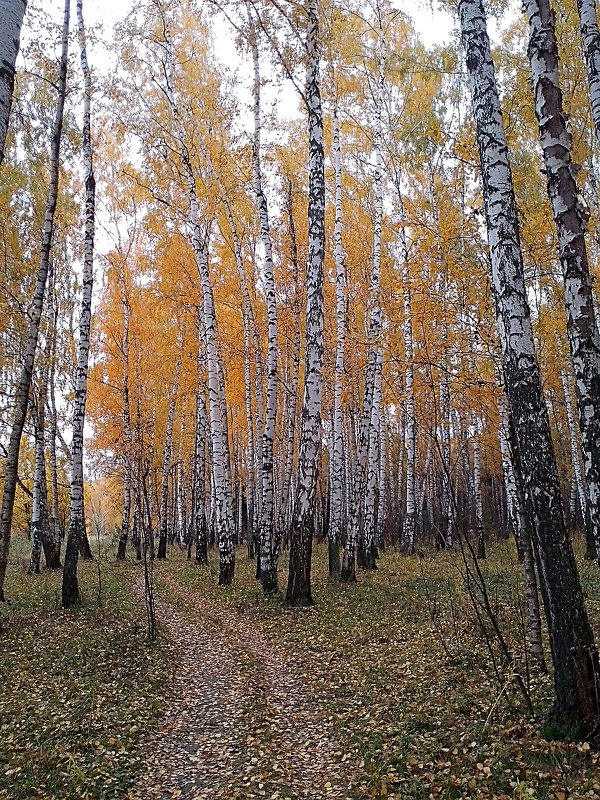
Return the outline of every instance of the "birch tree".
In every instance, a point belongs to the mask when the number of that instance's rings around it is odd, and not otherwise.
[[[599,700],[600,695],[598,654],[588,619],[573,553],[564,522],[559,480],[535,348],[525,284],[516,206],[499,98],[482,0],[460,0],[459,7],[462,40],[465,53],[483,184],[483,190],[491,263],[493,293],[497,308],[498,326],[502,349],[504,377],[518,451],[515,455],[523,476],[524,496],[528,516],[532,523],[532,533],[550,639],[554,676],[555,697],[552,715],[558,723],[576,728],[584,735],[594,731],[600,711]]]
[[[547,188],[553,211],[557,231],[564,286],[567,317],[567,331],[575,377],[586,481],[589,498],[589,516],[598,558],[600,558],[600,330],[596,316],[585,235],[588,213],[581,203],[571,155],[572,138],[563,109],[562,93],[559,82],[558,49],[550,0],[525,0],[524,7],[528,19],[530,34],[528,52],[531,67],[535,107],[547,181]]]
[[[262,276],[265,290],[268,323],[267,374],[267,389],[265,423],[262,439],[262,497],[260,531],[260,575],[263,591],[267,594],[278,590],[275,533],[274,460],[274,444],[277,415],[278,360],[278,336],[277,307],[274,275],[273,252],[270,230],[268,207],[263,187],[261,164],[261,85],[260,64],[255,24],[251,20],[250,4],[246,3],[250,19],[250,43],[253,61],[254,129],[252,149],[252,165],[255,200],[258,208],[263,256]]]
[[[323,288],[325,242],[325,192],[323,124],[319,76],[319,61],[320,53],[318,0],[306,0],[307,20],[306,48],[307,68],[305,99],[308,116],[309,163],[308,218],[308,258],[306,278],[307,303],[306,308],[306,343],[304,389],[298,461],[298,477],[290,535],[290,556],[286,603],[292,606],[313,605],[310,579],[312,544],[320,448],[323,381],[323,329],[324,323]]]
[[[0,19],[2,23],[0,28],[0,165],[2,164],[12,102],[15,73],[15,64],[19,49],[21,28],[28,0],[0,0]]]
[[[362,540],[364,531],[363,514],[364,493],[366,488],[370,434],[374,398],[378,396],[376,386],[381,368],[379,357],[380,338],[382,327],[382,311],[380,301],[382,228],[383,212],[383,187],[382,120],[384,85],[385,46],[381,10],[378,1],[375,7],[377,32],[376,49],[377,71],[374,88],[374,113],[375,119],[374,142],[374,192],[373,247],[372,266],[369,289],[367,333],[368,349],[362,412],[358,433],[357,450],[352,487],[353,496],[349,514],[348,529],[340,579],[344,582],[355,582],[356,556],[358,547],[362,547],[361,566],[374,567],[374,560],[367,560]]]
[[[181,353],[177,360],[170,395],[165,440],[163,454],[159,517],[160,515],[159,543],[157,554],[157,559],[166,559],[167,553],[168,523],[168,499],[169,477],[172,465],[173,438],[175,415],[182,364]]]
[[[0,514],[0,601],[4,599],[4,581],[7,567],[16,488],[17,484],[19,456],[22,435],[28,410],[29,398],[48,275],[58,193],[60,151],[66,90],[70,12],[70,0],[65,0],[63,17],[61,53],[57,86],[57,101],[51,135],[50,176],[42,236],[39,266],[35,282],[35,288],[29,312],[29,321],[23,359],[15,396],[15,410],[7,449],[6,470]]]
[[[333,118],[333,156],[335,171],[335,207],[334,248],[336,275],[336,341],[333,420],[330,489],[329,567],[329,575],[339,579],[340,569],[339,546],[341,542],[344,523],[344,424],[342,402],[342,396],[344,388],[346,309],[346,278],[342,234],[343,229],[342,184],[342,169],[339,114],[337,96],[334,101]]]
[[[600,31],[598,27],[596,0],[576,0],[579,14],[583,49],[588,69],[588,78],[593,120],[597,138],[600,140]]]
[[[77,358],[73,420],[70,517],[63,576],[62,603],[64,607],[71,607],[80,601],[77,575],[78,554],[82,543],[87,537],[85,525],[84,494],[83,451],[90,336],[93,275],[95,220],[95,182],[91,134],[92,79],[87,57],[86,36],[83,14],[83,0],[77,0],[77,15],[81,65],[84,81],[83,138],[83,157],[85,192],[85,217],[82,291]]]

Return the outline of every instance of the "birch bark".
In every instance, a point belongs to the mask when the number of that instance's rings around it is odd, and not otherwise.
[[[172,466],[174,421],[182,366],[182,358],[180,354],[176,363],[174,375],[170,393],[165,440],[163,451],[159,513],[159,543],[157,553],[157,559],[162,560],[167,558],[168,522],[168,500],[169,478]]]
[[[342,539],[342,532],[345,522],[343,514],[344,506],[344,424],[342,402],[344,386],[346,312],[346,275],[342,236],[343,225],[342,210],[342,170],[340,128],[337,99],[336,97],[333,112],[333,156],[335,171],[335,206],[334,249],[336,273],[336,343],[332,445],[330,491],[329,564],[329,575],[334,578],[340,578],[340,568],[339,546]]]
[[[262,498],[260,530],[260,576],[264,593],[274,593],[278,587],[277,573],[274,480],[274,444],[277,416],[278,358],[278,327],[273,255],[267,200],[263,189],[261,165],[261,83],[259,54],[255,26],[251,21],[249,40],[253,59],[254,131],[252,153],[253,178],[255,199],[258,208],[263,256],[262,276],[264,285],[267,310],[268,332],[267,365],[267,387],[265,425],[262,435],[262,462],[261,466]],[[251,18],[250,4],[246,3],[248,12]]]
[[[375,377],[369,427],[368,460],[364,513],[364,528],[361,559],[361,567],[369,571],[377,568],[376,562],[378,555],[376,539],[380,501],[380,438],[382,395],[382,370],[383,348],[380,344],[377,351]]]
[[[597,554],[600,559],[600,333],[593,300],[593,292],[585,236],[588,214],[581,204],[572,161],[572,140],[564,113],[559,78],[558,52],[553,15],[549,0],[523,0],[530,31],[528,54],[531,66],[536,115],[547,180],[547,186],[557,230],[564,285],[568,336],[575,377],[585,474],[589,501],[589,517]]]
[[[596,547],[589,512],[589,496],[581,467],[578,435],[568,379],[565,371],[561,369],[561,382],[563,389],[569,437],[569,445],[577,495],[586,537],[586,558],[592,559],[596,558]]]
[[[473,458],[473,498],[474,502],[475,534],[477,545],[477,559],[486,559],[485,536],[483,514],[482,488],[481,467],[481,453],[479,421],[475,418],[473,420],[473,427],[474,431],[472,444]]]
[[[202,294],[202,322],[207,362],[210,429],[215,520],[219,545],[219,585],[230,585],[234,577],[235,565],[235,552],[229,458],[229,446],[227,434],[227,420],[220,374],[221,370],[214,299],[209,267],[209,250],[210,226],[203,227],[200,221],[201,217],[191,156],[185,141],[179,110],[170,80],[174,72],[172,45],[167,35],[166,22],[164,26],[166,67],[165,71],[166,83],[164,91],[176,124],[175,139],[187,188],[190,219],[190,238],[200,279]]]
[[[204,566],[208,565],[208,537],[206,511],[206,443],[208,427],[208,422],[206,413],[203,358],[202,354],[203,344],[200,339],[199,344],[199,369],[198,384],[196,394],[196,409],[193,474],[192,513],[195,547],[195,565]]]
[[[20,445],[27,412],[39,331],[49,267],[55,213],[58,194],[60,146],[66,90],[69,22],[70,18],[70,0],[65,0],[62,30],[62,42],[58,81],[58,97],[52,129],[49,186],[42,237],[40,260],[33,298],[29,311],[29,321],[24,356],[15,396],[15,411],[7,449],[6,470],[0,514],[0,601],[4,600],[4,582],[8,559],[18,468]]]
[[[278,549],[282,546],[284,534],[289,528],[293,508],[292,497],[292,476],[297,424],[297,404],[300,368],[300,356],[301,338],[300,331],[301,297],[299,271],[299,261],[293,209],[293,183],[289,178],[287,188],[287,209],[290,243],[290,258],[294,288],[293,306],[294,310],[294,335],[292,345],[292,370],[287,397],[286,430],[287,428],[284,474],[279,511],[279,522],[277,539]]]
[[[56,555],[48,541],[50,535],[47,499],[47,483],[44,434],[45,430],[46,376],[42,374],[34,415],[34,448],[35,458],[33,484],[32,513],[30,527],[32,544],[32,548],[28,573],[37,575],[40,571],[40,560],[42,545],[44,545],[47,566],[57,567],[55,563],[48,563],[49,559],[55,559]]]
[[[121,528],[117,556],[117,560],[125,560],[126,548],[130,530],[131,514],[132,466],[132,440],[131,417],[129,383],[129,355],[130,349],[129,336],[131,309],[127,294],[124,272],[122,276],[123,290],[122,304],[123,308],[123,338],[122,351],[123,369],[122,382],[123,416],[124,467],[123,488],[123,507]]]
[[[321,433],[321,417],[323,382],[323,328],[324,324],[323,287],[325,240],[325,194],[323,120],[319,80],[319,58],[320,54],[318,0],[307,0],[307,29],[306,42],[307,72],[305,97],[308,115],[309,162],[308,220],[308,258],[306,278],[307,295],[306,316],[306,344],[304,390],[299,447],[297,487],[290,533],[290,559],[286,603],[292,606],[312,605],[310,572]]]
[[[399,233],[404,319],[403,324],[404,342],[406,409],[405,444],[407,457],[406,466],[406,494],[405,511],[401,541],[401,549],[405,552],[413,554],[415,543],[416,509],[416,429],[414,383],[414,352],[410,278],[405,228],[401,226]]]
[[[600,140],[600,31],[598,27],[596,4],[595,0],[577,0],[583,48],[588,70],[588,80],[591,100],[592,114],[597,138]]]
[[[0,0],[0,19],[3,23],[0,27],[0,166],[3,162],[5,144],[12,101],[15,73],[15,64],[19,48],[21,28],[28,0]]]
[[[384,85],[385,46],[380,5],[376,3],[378,37],[377,44],[377,75],[374,90],[374,155],[375,159],[374,182],[373,259],[369,290],[368,339],[368,353],[362,414],[360,423],[352,488],[353,495],[349,518],[347,535],[340,578],[344,582],[356,582],[356,554],[359,547],[362,563],[366,566],[364,558],[364,528],[362,516],[366,484],[373,399],[376,395],[376,382],[381,368],[378,357],[382,324],[382,312],[380,304],[381,262],[381,233],[383,214],[383,197],[382,120]]]
[[[83,160],[85,187],[85,216],[82,291],[77,358],[73,420],[71,480],[71,509],[63,575],[62,594],[62,607],[70,607],[80,602],[77,574],[77,562],[80,549],[87,541],[85,524],[84,501],[83,449],[85,418],[92,304],[95,215],[95,182],[91,135],[91,116],[92,82],[86,48],[86,36],[83,15],[83,0],[77,0],[77,11],[81,66],[84,80],[83,139]]]
[[[575,727],[584,735],[594,729],[600,714],[600,695],[598,654],[588,619],[571,544],[564,523],[557,466],[552,445],[548,416],[543,400],[541,380],[535,349],[525,284],[515,199],[494,69],[482,0],[459,0],[462,39],[465,52],[483,183],[494,296],[497,306],[505,382],[518,450],[514,456],[522,471],[527,516],[531,520],[534,550],[538,566],[555,671],[553,717],[559,724]]]

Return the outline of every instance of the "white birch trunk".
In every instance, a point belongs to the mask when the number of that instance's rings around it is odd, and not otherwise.
[[[363,566],[367,569],[376,569],[377,551],[376,536],[381,495],[380,472],[380,438],[382,394],[382,371],[383,347],[379,346],[378,350],[369,429],[368,456],[368,463],[365,498],[364,503],[364,515]]]
[[[168,523],[168,500],[169,478],[172,467],[174,421],[182,366],[182,357],[180,353],[176,363],[169,401],[166,432],[163,452],[159,512],[159,542],[157,554],[157,559],[165,559],[167,555]]]
[[[376,3],[378,34],[377,50],[378,54],[378,70],[374,90],[374,156],[375,160],[374,182],[373,258],[369,290],[368,315],[368,353],[363,406],[358,438],[352,489],[353,495],[348,524],[348,529],[340,579],[344,582],[356,581],[356,555],[358,548],[361,565],[367,568],[374,566],[371,562],[367,563],[365,556],[362,517],[368,460],[372,407],[378,373],[381,369],[378,356],[382,324],[382,313],[380,305],[381,261],[381,232],[383,215],[382,124],[384,81],[385,46],[380,5]]]
[[[581,513],[581,518],[585,521],[587,517],[587,503],[586,490],[582,473],[580,460],[578,435],[570,389],[566,372],[562,369],[560,375],[564,395],[569,437],[569,444],[576,489]]]
[[[202,320],[204,332],[207,364],[210,430],[212,465],[212,477],[214,489],[213,508],[219,546],[219,585],[231,585],[235,569],[235,550],[230,482],[229,447],[227,435],[227,422],[222,393],[217,326],[213,292],[209,268],[209,228],[203,231],[191,157],[184,139],[180,115],[170,78],[174,73],[172,45],[167,36],[166,23],[164,27],[166,68],[166,84],[164,91],[177,127],[176,139],[184,177],[187,187],[190,212],[190,236],[202,288]]]
[[[325,241],[325,190],[323,124],[319,79],[319,33],[318,0],[307,0],[307,32],[306,39],[307,73],[305,97],[308,115],[309,157],[308,228],[308,258],[306,278],[307,295],[306,316],[306,345],[304,389],[298,462],[298,477],[291,528],[291,540],[289,574],[286,598],[287,605],[312,605],[310,578],[312,543],[321,437],[321,415],[323,384],[323,359],[324,355],[323,332],[324,322],[323,291]]]
[[[416,430],[414,380],[414,352],[410,278],[407,246],[405,229],[403,223],[399,229],[398,242],[400,252],[404,318],[403,322],[405,370],[406,414],[405,436],[406,456],[406,480],[405,513],[403,523],[401,542],[401,549],[405,552],[413,554],[415,543],[416,509]],[[398,200],[403,212],[400,190],[398,186]]]
[[[293,186],[291,178],[288,182],[287,206],[290,242],[290,258],[292,269],[294,285],[294,336],[292,346],[292,373],[289,382],[289,390],[287,394],[286,434],[286,444],[284,474],[279,511],[280,520],[277,540],[279,548],[290,526],[293,509],[292,496],[292,475],[295,447],[297,423],[297,405],[300,369],[300,350],[301,342],[300,325],[301,297],[299,275],[299,261],[293,210]]]
[[[87,59],[85,30],[82,7],[83,0],[77,0],[77,10],[80,57],[84,83],[83,134],[82,142],[85,189],[85,222],[82,291],[77,358],[73,420],[70,518],[63,576],[62,601],[64,607],[69,607],[79,602],[79,590],[77,580],[77,562],[79,550],[88,541],[85,527],[84,498],[83,448],[87,389],[87,380],[90,340],[95,224],[95,179],[94,175],[91,134],[91,115],[92,81]]]
[[[41,550],[43,545],[46,555],[46,563],[48,567],[56,568],[56,553],[53,546],[48,540],[50,535],[47,499],[47,480],[45,450],[45,412],[47,388],[47,365],[44,365],[40,379],[40,385],[37,400],[37,408],[34,414],[34,465],[32,511],[30,528],[32,544],[32,548],[28,573],[37,575],[40,571]]]
[[[528,17],[530,34],[528,52],[532,73],[536,115],[547,180],[547,186],[557,230],[564,285],[567,331],[575,377],[585,474],[589,503],[589,518],[597,555],[600,560],[600,333],[593,300],[593,292],[585,236],[589,214],[581,204],[571,156],[572,140],[563,108],[559,79],[558,51],[554,26],[554,19],[549,0],[524,0],[524,8]]]
[[[573,725],[584,735],[592,732],[600,715],[598,677],[600,670],[598,655],[586,611],[574,556],[564,522],[558,472],[552,444],[547,410],[543,401],[542,387],[527,299],[514,193],[495,75],[482,0],[459,0],[459,11],[483,183],[494,298],[497,305],[497,318],[502,348],[504,378],[518,450],[514,456],[522,471],[526,516],[531,521],[534,550],[540,576],[554,668],[555,698],[552,717],[560,724]]]
[[[595,0],[577,0],[579,15],[583,48],[588,70],[588,76],[593,120],[597,138],[600,140],[600,31],[598,27],[596,4]]]
[[[3,590],[8,558],[17,479],[20,445],[27,412],[39,331],[49,267],[55,212],[58,193],[60,149],[66,88],[69,20],[70,16],[70,0],[65,0],[62,34],[62,46],[58,82],[58,97],[52,130],[49,186],[42,237],[40,261],[33,298],[28,314],[29,322],[23,360],[15,396],[15,411],[7,449],[4,486],[0,514],[0,601],[4,599]]]
[[[124,320],[123,327],[122,359],[123,363],[122,386],[123,412],[124,471],[123,476],[123,505],[121,529],[117,555],[117,560],[124,560],[130,531],[132,478],[133,467],[132,462],[132,437],[129,380],[129,354],[130,350],[129,335],[131,310],[127,294],[124,270],[122,275],[123,291],[122,303]]]
[[[482,483],[481,472],[481,459],[480,428],[479,421],[473,417],[473,428],[474,430],[472,443],[473,459],[473,497],[474,505],[475,535],[477,546],[477,559],[486,559],[485,535],[483,513]]]
[[[198,382],[196,394],[196,408],[195,431],[193,477],[192,516],[195,545],[195,564],[199,566],[208,565],[208,536],[206,506],[206,442],[209,428],[205,402],[203,343],[201,335],[199,341],[198,364]],[[200,332],[203,326],[199,326]]]
[[[277,590],[277,551],[275,517],[274,476],[274,444],[277,415],[278,360],[278,326],[273,257],[267,202],[262,183],[261,162],[261,120],[260,93],[261,81],[259,56],[255,27],[252,23],[249,39],[253,58],[254,130],[252,153],[252,164],[255,199],[258,208],[263,256],[262,278],[264,282],[268,327],[267,370],[267,390],[265,424],[262,436],[262,461],[261,468],[262,500],[260,530],[260,571],[262,587],[265,593],[271,593]],[[250,16],[250,6],[247,2],[247,8]]]
[[[21,28],[28,0],[0,0],[0,18],[1,22],[0,29],[0,165],[2,164],[11,108],[15,74],[15,64],[19,48]]]
[[[335,171],[335,206],[334,249],[336,273],[336,345],[335,366],[330,488],[329,569],[331,577],[339,577],[340,567],[338,547],[342,539],[342,532],[345,525],[344,512],[344,424],[342,402],[344,386],[346,309],[346,275],[342,236],[342,172],[340,130],[337,101],[336,97],[333,113],[333,156]]]

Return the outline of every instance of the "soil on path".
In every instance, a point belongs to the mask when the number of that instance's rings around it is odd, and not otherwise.
[[[157,616],[175,651],[176,668],[169,706],[163,725],[149,743],[145,769],[137,787],[129,796],[130,800],[161,798],[181,798],[187,800],[226,798],[249,800],[253,798],[330,800],[355,797],[354,767],[332,727],[310,696],[309,689],[297,676],[284,650],[230,608],[184,590],[167,578],[171,603],[161,601],[157,606]]]

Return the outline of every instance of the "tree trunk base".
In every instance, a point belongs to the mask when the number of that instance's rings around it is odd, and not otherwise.
[[[274,568],[267,570],[262,570],[261,575],[261,582],[263,591],[265,595],[275,594],[278,590],[278,583],[277,572]]]
[[[219,579],[218,584],[220,586],[230,586],[233,582],[235,567],[235,563],[233,560],[227,563],[220,563]]]
[[[329,539],[328,544],[329,572],[329,576],[331,580],[338,581],[340,578],[341,571],[340,550],[339,545],[335,542]]]
[[[340,578],[340,582],[345,583],[357,583],[354,559],[350,560],[344,559],[341,570]]]

